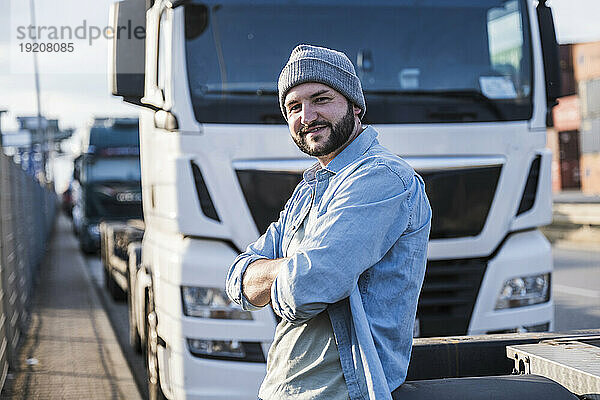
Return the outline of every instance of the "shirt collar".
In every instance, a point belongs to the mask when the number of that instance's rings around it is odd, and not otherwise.
[[[323,168],[335,173],[334,174],[338,172],[362,155],[368,150],[376,139],[377,133],[371,126],[367,126],[349,145]]]
[[[366,152],[375,140],[378,134],[371,126],[367,126],[349,145],[324,167],[321,167],[320,163],[318,162],[303,172],[303,177],[306,182],[310,182],[316,178],[316,172],[322,169],[335,174],[341,170]]]

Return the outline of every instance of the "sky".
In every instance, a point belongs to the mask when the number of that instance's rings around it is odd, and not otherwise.
[[[108,39],[93,39],[91,46],[88,40],[76,40],[73,53],[56,53],[39,59],[42,114],[50,118],[58,118],[62,128],[72,127],[77,129],[83,127],[93,115],[108,115],[123,116],[136,114],[136,107],[128,105],[109,94],[107,72]],[[22,41],[15,40],[19,27],[30,24],[29,0],[0,0],[0,53],[0,110],[5,109],[10,111],[2,117],[2,130],[7,131],[17,129],[15,117],[19,115],[34,115],[36,111],[35,86],[31,54],[20,53],[19,45]],[[559,43],[568,43],[600,41],[600,0],[549,0],[548,4],[553,7]],[[87,26],[104,27],[108,26],[108,9],[113,0],[35,0],[36,25],[81,26],[84,19]]]

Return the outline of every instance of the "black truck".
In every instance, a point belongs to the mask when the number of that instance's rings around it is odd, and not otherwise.
[[[142,218],[141,175],[140,171],[138,118],[96,118],[84,135],[82,154],[75,159],[73,193],[73,219],[75,231],[79,238],[80,246],[85,253],[92,253],[98,251],[100,244],[100,235],[99,224],[103,221],[123,221]]]

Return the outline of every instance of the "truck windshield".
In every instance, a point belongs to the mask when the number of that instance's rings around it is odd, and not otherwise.
[[[113,157],[111,158],[96,158],[90,161],[85,175],[85,180],[88,182],[105,182],[109,181],[124,182],[141,181],[140,162],[138,157]]]
[[[223,0],[216,2],[195,2],[185,6],[186,57],[189,84],[195,115],[200,122],[229,123],[282,123],[277,97],[277,78],[291,51],[297,44],[321,45],[345,52],[353,62],[363,85],[367,102],[367,112],[364,120],[368,123],[422,123],[525,120],[531,117],[532,76],[530,43],[525,0],[416,0],[380,1],[335,0],[306,2],[265,0],[249,2]]]
[[[107,127],[99,126],[95,126],[90,129],[89,145],[95,150],[97,150],[108,147],[130,147],[139,148],[139,137],[137,124],[133,126],[111,126]]]

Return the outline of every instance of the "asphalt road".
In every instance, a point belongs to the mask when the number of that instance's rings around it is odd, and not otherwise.
[[[555,270],[552,283],[555,306],[555,331],[565,332],[573,330],[586,329],[600,329],[600,251],[572,250],[554,247],[553,252]],[[98,256],[87,256],[86,261],[96,287],[122,348],[124,354],[131,368],[132,373],[142,395],[147,398],[146,376],[144,358],[129,346],[128,339],[128,315],[126,302],[115,302],[110,296],[105,288],[101,263]]]
[[[553,247],[554,271],[552,286],[555,304],[555,331],[559,332],[583,329],[600,329],[600,244],[597,251],[589,250],[571,250]]]
[[[128,313],[126,301],[120,302],[113,300],[105,287],[102,266],[99,256],[87,256],[85,258],[95,286],[121,346],[124,355],[130,367],[133,376],[141,395],[145,398],[148,398],[148,393],[145,363],[143,356],[135,352],[129,344],[128,333]]]

